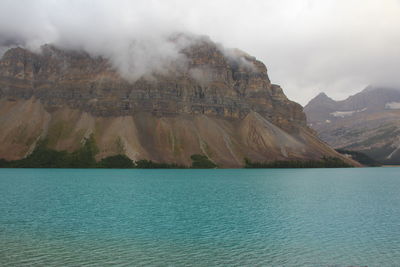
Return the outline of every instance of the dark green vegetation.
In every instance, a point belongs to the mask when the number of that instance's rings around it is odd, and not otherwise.
[[[359,151],[361,152],[376,160],[383,165],[400,165],[400,150],[395,151],[395,148],[393,148],[392,144],[388,143],[380,147],[372,149],[366,149]],[[391,154],[393,155],[389,158],[387,156]]]
[[[97,165],[97,167],[102,168],[118,168],[120,169],[133,168],[136,166],[135,165],[131,159],[125,155],[116,155],[114,156],[110,156],[102,159]]]
[[[343,149],[336,149],[336,151],[342,154],[347,154],[351,156],[352,158],[353,159],[364,165],[368,166],[373,167],[381,166],[381,164],[364,153],[356,151],[352,151]]]
[[[94,140],[93,135],[85,140],[83,146],[79,149],[71,153],[64,151],[58,151],[47,148],[47,139],[40,142],[32,153],[24,159],[12,161],[4,161],[0,162],[0,167],[21,168],[93,168],[98,167],[98,163],[96,161],[94,156],[98,153],[98,150]]]
[[[23,159],[12,161],[7,161],[0,158],[0,167],[5,168],[131,168],[154,169],[170,169],[193,168],[199,169],[214,168],[219,167],[214,163],[205,155],[195,154],[191,156],[192,164],[190,167],[171,163],[159,163],[144,159],[133,162],[131,159],[124,155],[115,155],[104,158],[97,163],[94,156],[99,152],[94,138],[95,137],[91,136],[85,140],[81,148],[73,152],[62,151],[58,151],[47,148],[47,140],[41,141],[30,155]],[[296,161],[277,161],[261,163],[257,162],[252,162],[248,159],[245,159],[245,168],[328,168],[353,167],[338,158],[329,157],[325,157],[320,160]]]
[[[215,168],[218,166],[212,162],[208,157],[204,155],[195,154],[191,156],[192,164],[190,167],[173,163],[160,163],[154,162],[150,160],[139,160],[135,162],[135,168],[150,169],[177,169],[192,168],[196,169]]]
[[[164,169],[172,169],[189,168],[189,167],[172,163],[159,163],[144,159],[134,162],[125,155],[115,155],[104,158],[97,163],[94,156],[99,152],[94,138],[95,137],[91,136],[85,140],[83,146],[79,149],[71,153],[64,151],[58,151],[47,148],[48,140],[44,140],[39,143],[31,154],[24,159],[12,161],[7,161],[3,159],[0,159],[0,168],[119,168],[123,169],[123,168]],[[207,156],[199,155],[193,155],[192,157],[193,163],[191,168],[214,168],[217,166],[209,160]]]
[[[147,169],[176,169],[189,168],[185,166],[172,163],[173,164],[165,163],[160,163],[154,162],[150,160],[139,160],[135,162],[135,166],[136,168]]]
[[[303,160],[281,161],[276,161],[260,163],[261,162],[252,162],[246,158],[245,161],[245,168],[342,168],[353,167],[342,160],[338,158],[332,157],[324,157],[320,160]]]
[[[216,168],[217,166],[216,164],[211,161],[210,161],[208,157],[204,155],[195,154],[191,156],[192,164],[192,168]]]

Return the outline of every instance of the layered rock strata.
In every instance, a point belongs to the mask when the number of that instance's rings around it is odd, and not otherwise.
[[[34,53],[22,48],[13,48],[6,52],[0,62],[0,157],[9,160],[23,158],[31,152],[39,140],[46,138],[51,149],[72,151],[80,147],[88,135],[93,135],[99,147],[98,159],[115,154],[126,154],[133,160],[148,159],[158,162],[165,162],[189,165],[191,154],[203,154],[222,167],[241,167],[245,157],[255,161],[289,160],[296,159],[318,159],[324,156],[341,156],[317,138],[307,126],[305,116],[300,105],[287,99],[280,87],[270,82],[265,64],[240,51],[230,51],[229,55],[218,45],[208,40],[200,38],[180,51],[185,59],[185,64],[171,63],[171,68],[162,73],[157,73],[132,81],[123,78],[107,58],[90,56],[87,52],[62,50],[50,45],[43,46],[41,53]]]

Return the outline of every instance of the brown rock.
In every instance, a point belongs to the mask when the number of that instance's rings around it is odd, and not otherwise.
[[[306,125],[305,116],[300,105],[288,100],[279,86],[271,84],[264,64],[243,52],[233,51],[233,56],[227,56],[221,47],[207,40],[200,39],[192,45],[182,50],[189,62],[186,67],[177,66],[163,74],[153,74],[153,79],[140,79],[134,82],[125,81],[113,68],[107,59],[100,57],[94,58],[83,52],[61,50],[49,45],[44,46],[39,55],[20,48],[14,48],[5,53],[0,63],[0,122],[2,126],[0,133],[0,158],[15,159],[23,157],[30,152],[39,138],[48,137],[51,148],[73,150],[80,146],[84,137],[93,133],[100,148],[98,158],[123,152],[133,159],[149,159],[160,162],[173,162],[190,165],[190,154],[204,154],[223,167],[242,167],[244,156],[256,161],[266,161],[280,159],[317,159],[325,155],[338,156],[335,152],[317,139]]]

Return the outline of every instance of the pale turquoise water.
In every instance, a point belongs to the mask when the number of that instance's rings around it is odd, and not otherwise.
[[[38,169],[0,169],[0,266],[75,266],[79,265],[102,266],[112,265],[131,266],[339,266],[359,265],[378,266],[400,266],[400,168],[366,168],[362,169],[294,169],[272,170],[60,170]]]

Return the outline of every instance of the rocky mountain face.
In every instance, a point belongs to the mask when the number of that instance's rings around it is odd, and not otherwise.
[[[48,45],[43,46],[39,54],[20,48],[13,48],[6,52],[0,62],[0,157],[9,160],[22,158],[31,153],[39,139],[46,139],[51,149],[72,151],[79,148],[88,136],[93,135],[99,148],[98,159],[115,154],[125,154],[134,160],[143,159],[189,165],[191,154],[203,154],[222,167],[241,167],[245,157],[255,161],[262,161],[298,159],[318,159],[324,156],[339,156],[336,152],[320,141],[307,126],[305,116],[300,105],[287,99],[280,87],[270,83],[265,64],[238,50],[228,56],[221,47],[206,39],[200,38],[180,51],[188,61],[183,65],[175,64],[163,73],[133,81],[128,81],[121,77],[107,58],[91,56],[85,52],[64,50]]]
[[[309,102],[304,108],[309,126],[318,132],[321,139],[325,141],[333,147],[362,152],[374,159],[384,164],[400,164],[400,89],[395,88],[375,87],[369,86],[361,92],[352,96],[342,101],[334,101],[323,93],[320,94]]]

